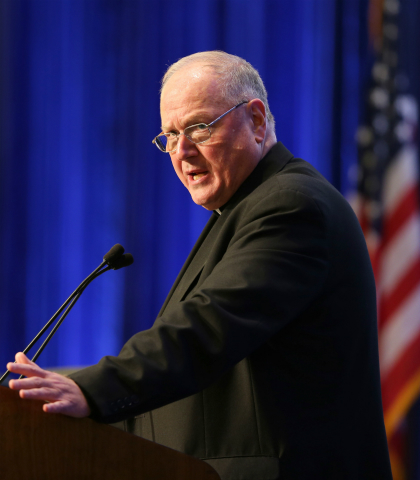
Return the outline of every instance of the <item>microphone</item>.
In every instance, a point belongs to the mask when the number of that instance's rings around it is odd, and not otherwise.
[[[28,352],[44,333],[52,324],[61,313],[66,309],[32,359],[35,362],[55,333],[76,302],[80,297],[86,287],[95,279],[102,274],[111,269],[116,270],[130,265],[135,261],[131,253],[124,253],[124,248],[121,244],[116,244],[103,256],[103,260],[99,266],[87,277],[80,284],[72,294],[68,298],[30,343],[23,351],[24,355]],[[11,371],[6,371],[0,379],[0,383],[8,377]]]
[[[133,264],[134,260],[133,256],[129,253],[126,253],[122,255],[113,260],[108,262],[108,264],[112,269],[117,270]]]
[[[123,246],[119,244],[115,244],[103,257],[103,260],[107,263],[123,255],[125,250]]]

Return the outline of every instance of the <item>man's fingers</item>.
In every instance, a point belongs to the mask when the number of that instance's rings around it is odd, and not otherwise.
[[[18,380],[25,383],[25,387],[20,386],[19,396],[24,399],[43,400],[51,403],[43,405],[43,410],[48,413],[60,413],[72,416],[78,418],[87,417],[90,413],[90,409],[85,398],[77,385],[73,381],[66,379],[65,383],[59,384],[50,381],[52,379],[44,379],[35,378],[31,379]],[[37,385],[38,383],[43,386],[38,388],[28,385]]]
[[[7,368],[10,372],[24,375],[27,377],[34,377],[32,376],[45,377],[47,373],[35,364],[31,362],[28,364],[18,363],[14,363],[10,362],[7,364]]]
[[[54,402],[61,399],[62,395],[59,391],[53,388],[45,387],[40,387],[42,388],[20,389],[19,395],[21,398],[28,399],[42,400],[52,402]]]
[[[10,388],[15,390],[19,389],[36,388],[41,388],[41,387],[46,385],[44,379],[39,377],[33,376],[35,377],[31,377],[23,379],[16,379],[10,380],[9,385]]]
[[[62,401],[58,401],[53,403],[48,403],[44,405],[43,406],[43,411],[47,413],[56,413],[65,414],[72,409],[73,406],[68,402]]]
[[[20,390],[19,394],[21,398],[32,399],[55,400],[58,396],[58,391],[47,379],[34,376],[35,377],[31,377],[22,379],[16,379],[10,380],[9,384],[9,388],[13,390]]]
[[[22,352],[18,352],[15,356],[16,362],[14,363],[10,362],[7,364],[7,368],[10,372],[19,374],[23,375],[27,377],[34,377],[32,376],[45,377],[49,372],[45,371],[39,367],[33,362]]]
[[[19,363],[31,365],[35,365],[24,353],[20,352],[18,352],[15,356],[16,363]]]
[[[75,418],[82,418],[87,416],[90,414],[90,410],[86,403],[78,401],[70,401],[65,399],[54,402],[43,404],[43,411],[47,413],[62,414],[71,416]]]

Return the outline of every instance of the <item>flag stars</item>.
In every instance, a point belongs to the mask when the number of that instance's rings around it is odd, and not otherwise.
[[[364,181],[365,185],[365,189],[370,196],[372,196],[378,191],[379,187],[379,183],[378,179],[376,175],[370,175],[366,176]]]
[[[360,126],[357,131],[356,134],[356,140],[361,147],[366,147],[370,145],[373,142],[374,136],[373,132],[371,128],[367,126]]]
[[[414,141],[415,134],[415,130],[413,125],[407,122],[401,122],[396,125],[395,130],[395,134],[401,143],[406,142],[410,142]]]
[[[389,40],[394,41],[398,39],[398,28],[395,24],[391,23],[389,23],[384,25],[383,30],[384,36],[388,38]]]
[[[363,154],[361,161],[364,168],[370,170],[374,170],[376,167],[378,162],[376,156],[370,149]]]
[[[374,152],[379,159],[385,160],[388,158],[389,152],[389,146],[386,140],[377,140],[373,148]]]
[[[372,70],[372,74],[375,80],[380,83],[384,83],[388,81],[389,79],[389,69],[387,65],[381,62],[376,62],[373,66]]]
[[[415,99],[412,95],[399,95],[396,99],[394,104],[396,111],[400,114],[403,119],[413,123],[417,123],[418,119],[418,112],[417,103]]]
[[[388,66],[392,67],[396,67],[398,63],[398,56],[395,51],[387,49],[383,49],[383,60]]]
[[[399,95],[394,102],[395,109],[401,118],[401,120],[395,125],[394,131],[397,138],[401,143],[415,142],[417,130],[418,111],[416,99],[411,95]]]
[[[373,125],[375,130],[378,135],[384,135],[388,132],[389,128],[389,122],[387,118],[383,113],[378,113],[380,114],[375,115],[373,119]]]
[[[399,1],[397,0],[385,0],[384,5],[384,11],[390,15],[396,15],[399,13],[400,5]]]
[[[374,88],[373,88],[370,95],[370,99],[373,105],[378,109],[384,109],[389,106],[390,101],[389,96],[389,92],[385,89],[381,87],[376,87]]]
[[[394,84],[396,89],[401,92],[406,91],[409,87],[409,81],[408,76],[402,73],[397,73],[399,74],[395,75]]]

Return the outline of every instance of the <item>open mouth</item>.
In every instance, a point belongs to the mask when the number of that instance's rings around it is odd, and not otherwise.
[[[201,179],[203,177],[207,175],[209,173],[206,171],[195,171],[188,173],[188,175],[193,181],[197,181]]]
[[[197,180],[202,177],[205,176],[206,173],[204,171],[203,173],[193,174],[192,176],[193,180]]]

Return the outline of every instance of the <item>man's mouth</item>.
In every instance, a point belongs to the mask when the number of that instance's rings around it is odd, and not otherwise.
[[[205,175],[204,171],[203,173],[193,174],[192,176],[193,180],[197,180],[203,176]]]
[[[188,175],[191,180],[195,182],[199,180],[208,174],[208,171],[191,171],[193,172],[189,172]]]

